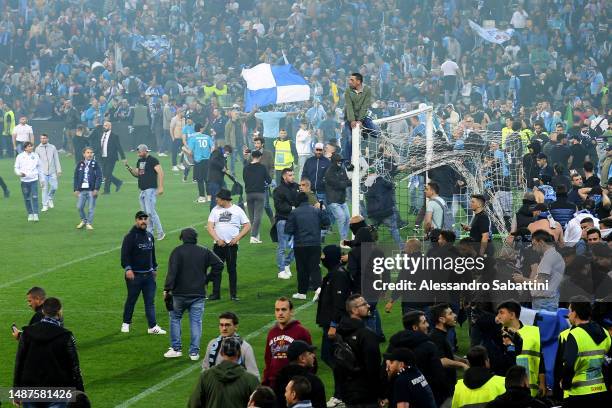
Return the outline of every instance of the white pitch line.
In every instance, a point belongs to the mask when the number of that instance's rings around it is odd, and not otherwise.
[[[26,280],[42,275],[53,272],[60,269],[85,261],[95,258],[99,256],[107,254],[117,250],[121,249],[121,246],[117,246],[110,249],[98,252],[84,257],[78,258],[32,274],[21,277],[12,281],[6,282],[0,285],[0,289],[6,288]],[[170,234],[181,231],[182,229],[199,225],[204,223],[200,222],[184,227],[175,229],[167,233]]]
[[[126,408],[173,383],[175,381],[191,373],[196,370],[201,368],[201,364],[197,363],[182,370],[162,381],[156,384],[133,397],[114,407],[117,408]],[[248,334],[244,338],[245,340],[249,340],[260,335],[273,326],[276,322],[275,319],[256,330]],[[310,301],[294,309],[296,314],[306,309],[314,304],[314,302]]]

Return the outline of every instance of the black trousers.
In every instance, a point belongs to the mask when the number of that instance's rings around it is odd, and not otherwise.
[[[321,281],[321,274],[319,266],[321,251],[320,245],[318,246],[314,246],[294,247],[294,251],[297,271],[298,289],[298,293],[305,294],[308,292],[309,284],[312,280],[313,285],[319,286]]]
[[[209,160],[206,159],[199,162],[195,163],[194,168],[194,177],[197,182],[198,189],[200,197],[205,197],[206,195],[205,182],[208,176],[208,166]],[[214,200],[214,196],[210,198]]]
[[[104,193],[110,193],[110,185],[111,183],[118,187],[121,183],[121,180],[112,175],[113,173],[116,162],[114,159],[101,157],[99,162],[101,163],[104,182]]]
[[[229,277],[230,297],[237,297],[237,268],[236,270],[237,261],[238,245],[233,245],[231,246],[227,245],[222,247],[215,244],[212,251],[225,263]],[[220,296],[221,276],[223,274],[219,273],[213,280],[213,291],[212,296]]]
[[[8,191],[8,188],[5,182],[1,176],[0,179],[0,187],[6,195]]]

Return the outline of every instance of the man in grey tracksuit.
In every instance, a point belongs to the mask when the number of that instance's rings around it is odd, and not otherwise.
[[[58,152],[55,146],[49,142],[48,135],[43,133],[40,136],[41,143],[36,147],[35,152],[39,156],[40,164],[40,181],[42,189],[42,212],[46,212],[49,208],[54,208],[54,204],[53,200],[58,186],[58,179],[62,172]]]

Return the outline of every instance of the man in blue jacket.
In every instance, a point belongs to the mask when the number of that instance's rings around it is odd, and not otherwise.
[[[86,147],[83,151],[83,159],[77,165],[74,173],[73,190],[75,195],[78,199],[77,206],[80,216],[81,222],[75,227],[80,230],[84,227],[88,230],[93,230],[93,220],[98,192],[101,186],[103,178],[101,166],[93,159],[94,153],[92,147]],[[86,216],[84,209],[88,202],[90,207]]]
[[[302,192],[297,194],[296,203],[298,206],[290,213],[284,229],[287,235],[292,235],[294,239],[294,250],[296,262],[298,285],[298,292],[292,296],[295,299],[305,300],[311,278],[317,289],[320,285],[321,279],[321,273],[319,268],[319,264],[321,252],[321,230],[329,225],[329,218],[325,209],[320,207],[320,203],[316,203],[313,207],[308,202],[308,197],[306,193]]]
[[[157,267],[153,234],[147,231],[148,214],[143,211],[138,211],[135,216],[135,224],[124,238],[121,249],[121,265],[125,272],[124,275],[127,287],[127,298],[124,306],[123,321],[121,332],[127,334],[130,330],[130,326],[135,305],[142,291],[145,307],[145,312],[148,322],[148,334],[167,334],[158,324],[157,326],[154,302],[155,298]]]
[[[325,175],[331,163],[329,159],[323,156],[324,148],[323,143],[315,143],[315,154],[306,160],[303,168],[301,177],[306,178],[311,181],[311,186],[312,190],[316,195],[318,200],[326,202],[325,185]]]

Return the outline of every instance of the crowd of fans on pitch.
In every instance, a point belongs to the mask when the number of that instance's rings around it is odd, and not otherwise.
[[[372,115],[385,116],[413,108],[412,100],[436,105],[439,128],[451,148],[459,150],[482,130],[502,132],[502,145],[486,144],[487,158],[510,167],[503,140],[518,140],[524,155],[515,181],[501,174],[484,194],[472,197],[468,206],[460,175],[444,167],[433,174],[423,193],[429,200],[423,211],[423,227],[440,251],[485,256],[493,231],[483,209],[516,181],[528,187],[519,212],[503,207],[515,253],[512,280],[549,280],[555,284],[546,292],[529,293],[533,308],[556,311],[567,293],[587,295],[569,303],[571,330],[561,334],[553,384],[545,384],[538,328],[520,323],[521,305],[511,301],[498,304],[482,299],[433,305],[402,301],[404,330],[390,337],[384,356],[379,350],[384,337],[377,307],[360,296],[360,244],[377,242],[375,230],[362,219],[349,219],[342,205],[332,211],[345,239],[351,227],[358,240],[340,244],[352,246],[344,265],[340,245],[323,247],[323,266],[329,271],[322,281],[316,322],[324,332],[320,358],[334,371],[334,390],[325,390],[316,373],[310,329],[292,318],[293,300],[282,297],[275,302],[276,325],[270,330],[266,346],[262,388],[244,340],[235,335],[239,317],[227,312],[218,319],[235,330],[222,332],[204,358],[211,368],[204,371],[188,404],[192,406],[373,406],[386,399],[391,406],[459,406],[488,403],[491,407],[540,406],[548,396],[570,405],[606,406],[609,400],[609,354],[612,319],[605,300],[612,292],[610,192],[612,184],[612,148],[604,143],[609,131],[608,83],[610,76],[609,5],[604,1],[525,1],[509,7],[502,1],[300,1],[109,1],[101,2],[67,1],[1,1],[0,46],[5,64],[0,94],[3,117],[0,153],[10,158],[18,146],[14,128],[21,117],[64,121],[64,133],[59,148],[76,156],[84,138],[105,120],[129,123],[137,142],[154,146],[160,156],[171,153],[174,171],[182,170],[176,157],[181,149],[184,126],[189,120],[214,137],[217,146],[230,146],[232,171],[241,151],[250,159],[250,149],[265,151],[262,138],[250,136],[263,127],[256,114],[243,114],[241,68],[263,62],[278,64],[286,57],[310,82],[314,99],[299,107],[286,105],[279,140],[302,138],[293,162],[302,176],[308,158],[326,155],[336,164],[341,163],[347,136],[343,137],[346,79],[355,67],[373,93]],[[67,346],[67,371],[60,381],[84,390],[71,333],[60,330],[61,304],[56,298],[44,299],[44,291],[36,289],[28,294],[39,319],[54,327],[59,349]],[[449,208],[460,203],[471,218],[470,242],[484,242],[480,254],[456,239],[456,231],[443,230],[444,210],[432,204],[439,196]],[[469,30],[468,19],[514,29],[513,39],[503,45],[488,44]],[[396,241],[402,224],[392,200],[386,200],[389,207],[365,208],[369,223],[389,226]],[[469,316],[470,346],[465,359],[456,357],[456,314]],[[315,206],[335,188],[312,178],[309,186],[298,186],[313,196]],[[36,365],[18,358],[15,385],[28,385]],[[417,136],[424,125],[415,119],[396,128]],[[288,174],[279,168],[269,174],[280,187],[289,183]],[[403,251],[415,255],[422,250],[418,241],[408,240]],[[278,278],[285,279],[288,272],[281,253]],[[416,191],[412,210],[419,212],[421,199]],[[346,196],[330,194],[341,202],[324,203],[345,205]],[[294,299],[306,299],[300,287]],[[277,139],[263,128],[264,138]],[[457,381],[457,370],[464,370],[462,379]],[[261,236],[251,233],[253,245]]]

